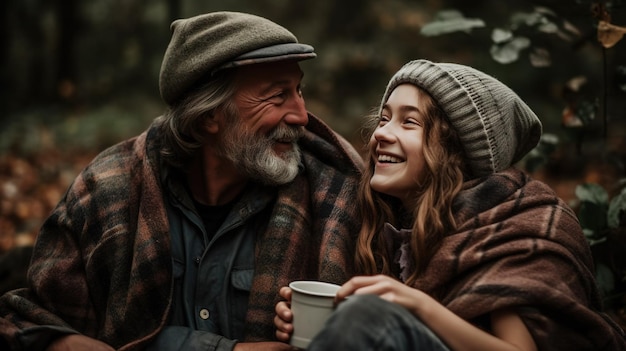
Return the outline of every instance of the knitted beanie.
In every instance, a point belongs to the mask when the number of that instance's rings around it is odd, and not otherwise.
[[[200,80],[209,78],[215,72],[225,68],[250,64],[283,60],[302,60],[316,57],[312,46],[298,43],[297,39],[290,31],[267,19],[249,14],[234,12],[216,12],[174,21],[171,26],[172,37],[164,56],[161,68],[159,82],[160,92],[163,100],[169,104],[176,102],[184,93]]]
[[[493,77],[468,66],[449,63],[435,63],[425,60],[416,60],[407,63],[393,76],[388,84],[382,100],[381,109],[395,87],[404,83],[410,83],[428,92],[445,113],[452,125],[458,133],[474,177],[479,177],[504,170],[520,160],[538,143],[542,132],[541,122],[535,114],[519,96],[508,87]]]

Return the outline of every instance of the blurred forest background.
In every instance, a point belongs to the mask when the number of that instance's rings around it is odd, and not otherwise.
[[[377,106],[389,77],[406,61],[418,58],[467,64],[492,74],[513,88],[536,112],[543,122],[545,135],[540,145],[522,164],[533,176],[547,182],[577,211],[593,249],[602,290],[615,318],[624,318],[626,274],[625,187],[626,171],[626,50],[626,0],[546,0],[532,1],[510,0],[342,0],[246,0],[212,1],[172,0],[3,0],[0,4],[0,75],[2,90],[0,102],[0,255],[0,292],[23,284],[24,268],[39,227],[79,171],[98,151],[142,131],[165,109],[158,92],[158,75],[162,57],[170,37],[169,25],[174,19],[217,10],[245,11],[267,17],[291,30],[302,42],[314,45],[319,58],[303,62],[306,101],[308,108],[360,148],[359,127],[364,116]]]

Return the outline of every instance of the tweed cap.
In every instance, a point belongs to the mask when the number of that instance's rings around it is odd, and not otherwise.
[[[458,132],[474,177],[479,177],[504,170],[520,160],[538,144],[542,131],[542,125],[537,116],[515,92],[495,78],[468,66],[450,63],[435,63],[425,60],[416,60],[407,63],[392,77],[387,86],[381,106],[386,102],[394,88],[403,83],[410,83],[428,92],[447,115],[453,127]]]
[[[226,68],[259,63],[286,60],[302,60],[317,57],[312,46],[300,43],[292,33],[283,27],[265,18],[249,14],[236,12],[215,12],[175,21],[171,24],[172,38],[165,53],[160,72],[159,85],[161,95],[164,101],[170,104],[174,103],[189,89],[200,80],[208,78],[217,71]]]

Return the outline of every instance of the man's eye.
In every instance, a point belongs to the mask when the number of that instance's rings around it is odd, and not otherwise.
[[[283,91],[270,96],[267,100],[278,101],[280,100],[281,101],[285,99],[286,95],[287,94]]]

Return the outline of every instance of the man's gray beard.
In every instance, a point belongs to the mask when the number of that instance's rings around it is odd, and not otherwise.
[[[299,172],[300,150],[296,142],[302,135],[302,127],[294,127],[278,126],[268,135],[250,133],[237,116],[231,116],[237,121],[226,125],[223,136],[220,154],[230,160],[240,172],[254,180],[270,186],[282,185],[293,180]],[[285,139],[293,140],[292,149],[283,153],[280,157],[271,148],[276,141]]]

